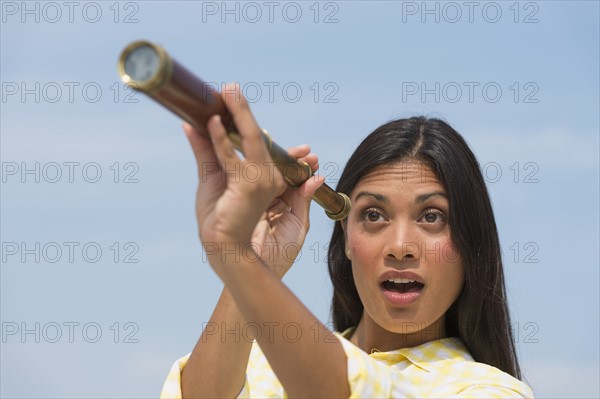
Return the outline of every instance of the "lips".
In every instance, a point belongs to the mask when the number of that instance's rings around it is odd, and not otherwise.
[[[401,293],[405,293],[418,292],[423,289],[424,284],[420,283],[413,280],[407,280],[400,282],[387,280],[382,283],[382,287],[386,290],[391,291],[395,291]]]
[[[383,294],[387,301],[396,306],[403,306],[411,304],[417,300],[425,286],[424,280],[418,275],[412,272],[398,271],[395,270],[384,273],[380,278],[380,286]]]

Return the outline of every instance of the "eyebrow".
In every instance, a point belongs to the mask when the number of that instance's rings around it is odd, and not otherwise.
[[[424,202],[430,198],[436,196],[441,196],[447,199],[447,196],[445,192],[440,191],[436,191],[436,192],[421,194],[416,197],[415,202],[416,203],[420,203]]]
[[[376,193],[369,192],[365,191],[360,191],[356,196],[354,200],[355,201],[356,201],[361,197],[366,196],[370,196],[376,199],[377,201],[382,202],[389,205],[389,201],[387,197],[383,195]]]
[[[378,201],[389,205],[389,199],[385,196],[381,194],[365,191],[361,191],[355,197],[354,201],[357,201],[361,197],[369,196],[374,198]],[[415,200],[415,203],[420,203],[424,202],[430,198],[436,196],[441,196],[447,199],[446,193],[442,191],[435,191],[437,192],[426,193],[418,195]]]

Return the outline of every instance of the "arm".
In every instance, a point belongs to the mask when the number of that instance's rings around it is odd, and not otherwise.
[[[220,335],[222,330],[235,331],[236,323],[242,330],[246,322],[227,288],[225,288],[209,321],[181,373],[181,389],[183,397],[232,397],[239,393],[244,384],[245,374],[252,343],[254,328],[243,329],[245,336],[241,339],[233,334]],[[308,206],[298,215],[289,211],[289,203],[296,204],[299,194],[282,183],[276,187],[281,194],[268,207],[262,219],[258,221],[252,234],[252,243],[265,248],[261,261],[279,281],[293,264],[289,251],[282,252],[288,242],[302,243],[308,228]],[[224,170],[216,167],[221,164],[212,147],[208,132],[193,129],[187,124],[184,128],[198,162],[200,182],[197,194],[197,210],[199,221],[206,221],[206,211],[214,204],[214,199],[225,191],[228,176]],[[318,160],[307,145],[288,149],[289,154],[309,164],[314,172],[318,167]],[[206,253],[212,253],[224,243],[207,234],[200,234],[205,247],[210,248]],[[219,226],[210,221],[206,226],[206,230],[213,231]],[[228,259],[236,259],[236,254],[227,253]],[[226,248],[235,248],[234,244]],[[247,251],[241,257],[248,256]],[[234,181],[240,176],[234,176]],[[304,203],[308,200],[301,198]]]
[[[277,327],[271,335],[263,331],[259,344],[275,373],[290,397],[349,397],[350,393],[347,376],[346,357],[342,345],[337,339],[333,339],[329,331],[297,298],[288,288],[265,267],[241,261],[222,265],[220,275],[231,291],[245,319],[261,326],[269,325]]]
[[[245,321],[227,290],[224,289],[215,308],[208,324],[217,328],[217,333],[213,334],[214,330],[207,327],[202,333],[181,375],[182,398],[219,397],[234,397],[238,395],[244,384],[245,374],[252,343],[252,337],[241,338],[232,334],[221,335],[220,331],[224,328],[232,331],[236,323],[242,326]]]
[[[212,117],[207,125],[212,142],[210,146],[194,144],[195,140],[200,140],[200,136],[190,137],[201,171],[208,154],[217,160],[227,183],[218,189],[201,181],[197,197],[197,214],[201,240],[205,246],[209,243],[218,250],[207,254],[210,265],[223,281],[236,302],[243,318],[249,323],[277,326],[296,325],[299,330],[297,339],[290,340],[283,334],[263,334],[258,341],[273,370],[290,396],[325,396],[346,397],[350,394],[347,378],[346,357],[340,341],[324,342],[329,332],[306,308],[280,280],[273,271],[279,269],[277,265],[266,265],[263,260],[248,256],[248,248],[256,248],[256,234],[252,233],[260,223],[274,224],[283,215],[307,227],[296,239],[277,240],[282,244],[293,242],[299,247],[303,243],[308,225],[308,212],[312,195],[323,182],[322,178],[310,179],[296,190],[281,190],[286,186],[279,172],[273,173],[268,167],[272,162],[257,125],[243,97],[238,92],[236,96],[224,97],[224,101],[232,115],[241,137],[245,159],[240,160],[227,137],[225,130],[218,116]],[[235,171],[244,170],[250,164],[259,170],[261,178],[250,181],[235,175]],[[284,203],[286,210],[272,215],[270,211],[273,201]],[[223,92],[231,94],[233,90],[229,88]]]

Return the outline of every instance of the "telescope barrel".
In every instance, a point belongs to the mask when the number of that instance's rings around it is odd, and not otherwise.
[[[198,127],[205,127],[210,117],[218,113],[235,148],[242,152],[241,138],[230,114],[223,103],[220,93],[172,59],[163,48],[147,41],[137,41],[127,46],[121,54],[118,64],[118,69],[122,80],[135,90],[143,92],[193,126]],[[310,166],[289,155],[286,150],[275,143],[266,131],[262,130],[263,138],[275,165],[279,169],[288,185],[298,187],[313,175]],[[338,193],[324,183],[315,193],[313,199],[324,208],[328,217],[334,220],[343,220],[350,210],[350,199],[343,193]]]

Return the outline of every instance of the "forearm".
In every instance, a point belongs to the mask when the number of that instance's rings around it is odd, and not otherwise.
[[[243,387],[247,365],[252,344],[252,336],[241,337],[237,334],[221,334],[225,331],[240,331],[244,327],[245,320],[227,289],[224,289],[209,321],[203,331],[181,375],[181,385],[183,398],[219,397],[235,397]]]
[[[262,334],[258,341],[273,370],[285,389],[289,397],[348,397],[350,393],[347,377],[346,355],[340,342],[329,331],[270,270],[257,262],[245,262],[243,258],[234,264],[223,264],[216,268],[217,272],[223,280],[237,303],[244,319],[257,325],[292,326],[299,328],[285,330],[296,336],[291,337],[281,334]]]

